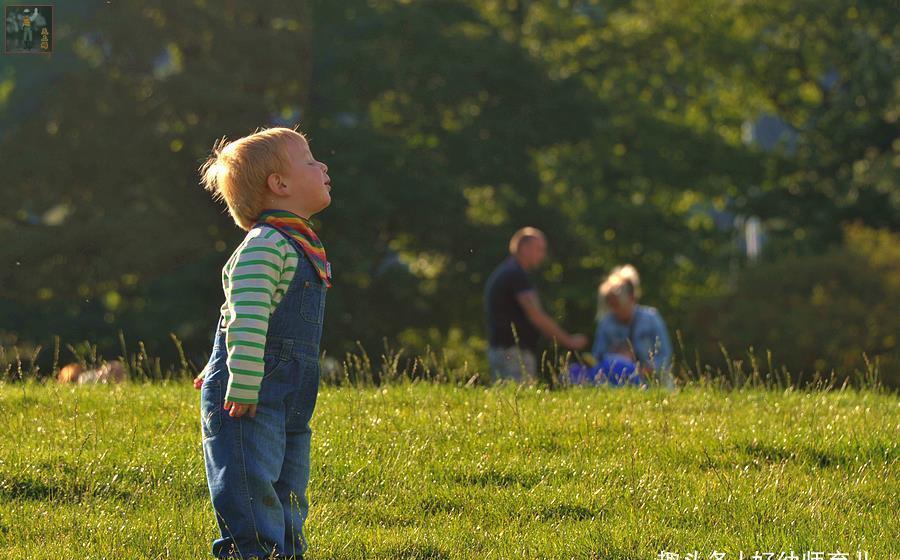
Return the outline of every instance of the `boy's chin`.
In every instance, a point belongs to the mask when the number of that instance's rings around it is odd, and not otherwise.
[[[322,211],[329,207],[331,203],[331,199],[330,195],[326,195],[317,205],[312,207],[313,208],[310,212],[310,216],[317,214]]]
[[[326,193],[321,208],[318,210],[321,211],[325,209],[331,205],[332,199],[330,193]]]

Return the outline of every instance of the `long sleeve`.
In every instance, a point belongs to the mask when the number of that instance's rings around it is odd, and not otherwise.
[[[659,371],[670,367],[673,351],[671,342],[665,323],[660,314],[654,313],[655,345],[653,359],[655,371]]]
[[[264,371],[264,354],[269,318],[275,304],[274,297],[288,263],[287,250],[279,235],[266,235],[261,232],[254,236],[248,235],[244,243],[238,248],[226,267],[223,278],[226,300],[225,306],[227,314],[226,330],[227,362],[229,377],[225,399],[238,403],[253,404],[258,403],[258,395]]]
[[[607,331],[607,322],[604,317],[598,321],[594,342],[592,348],[592,354],[598,362],[602,361],[605,353],[607,352],[609,344],[606,329]]]

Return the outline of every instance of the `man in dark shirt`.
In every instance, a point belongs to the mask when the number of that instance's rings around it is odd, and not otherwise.
[[[521,380],[523,374],[531,378],[536,377],[537,367],[536,359],[538,338],[542,334],[573,350],[580,350],[586,346],[587,338],[582,334],[571,335],[564,330],[543,309],[528,272],[537,269],[546,257],[547,244],[545,235],[537,228],[525,227],[514,234],[509,244],[510,256],[501,263],[490,276],[485,287],[485,307],[489,341],[488,356],[492,378]]]

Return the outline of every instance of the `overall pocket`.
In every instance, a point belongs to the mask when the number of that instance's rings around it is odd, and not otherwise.
[[[290,363],[291,359],[282,359],[274,354],[267,354],[263,356],[264,364],[264,375],[262,379],[264,381],[280,374]]]
[[[206,438],[216,435],[221,428],[224,399],[222,392],[221,381],[205,377],[200,391],[201,399],[200,407],[202,435]]]
[[[300,310],[301,318],[309,322],[316,324],[321,324],[323,319],[324,309],[325,286],[320,282],[304,281],[303,286],[303,290],[301,295]]]

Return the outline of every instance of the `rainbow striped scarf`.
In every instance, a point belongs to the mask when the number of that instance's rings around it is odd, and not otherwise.
[[[266,224],[275,228],[284,234],[291,237],[300,245],[316,269],[320,277],[328,288],[332,286],[331,265],[327,260],[324,246],[312,228],[309,220],[285,210],[264,210],[258,219],[256,224]]]

